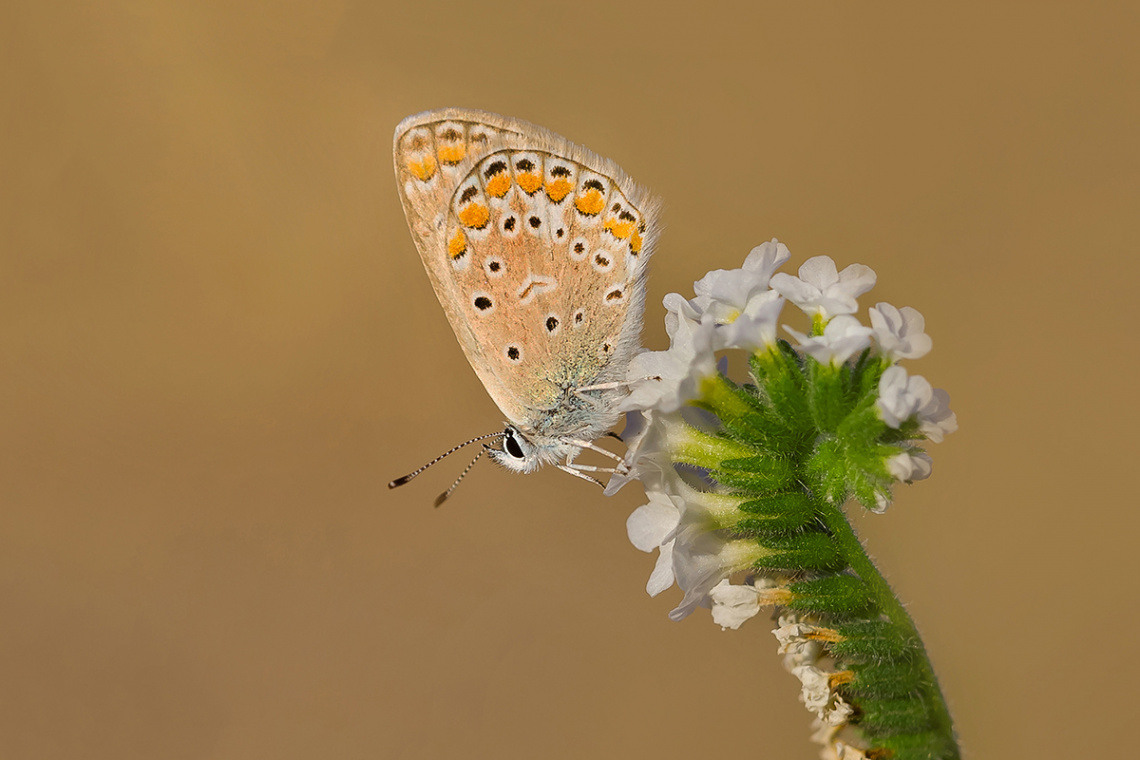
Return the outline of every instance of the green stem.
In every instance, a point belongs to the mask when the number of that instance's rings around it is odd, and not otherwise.
[[[905,632],[916,652],[918,664],[922,671],[922,681],[925,701],[934,708],[937,726],[941,733],[953,741],[953,726],[950,714],[922,640],[913,621],[876,566],[869,557],[841,508],[820,502],[819,514],[827,526],[846,561],[866,585],[877,605],[895,627]],[[960,757],[956,742],[954,759]]]

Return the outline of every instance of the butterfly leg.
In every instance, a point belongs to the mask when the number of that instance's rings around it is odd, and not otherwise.
[[[659,381],[663,379],[659,376],[648,376],[632,380],[604,383],[576,388],[573,392],[577,395],[587,392],[614,390],[631,386],[641,382],[650,380]]]
[[[568,455],[564,464],[558,466],[564,469],[569,469],[574,470],[579,473],[583,471],[590,472],[601,472],[613,474],[625,474],[629,471],[624,465],[624,461],[609,452],[590,446],[590,448],[594,448],[619,459],[620,463],[619,467],[615,468],[600,467],[589,465],[579,464],[574,461],[577,455],[581,451],[576,451]]]
[[[605,485],[599,480],[583,473],[574,468],[567,465],[558,464],[556,467],[561,470],[575,476],[591,482],[604,489]]]
[[[562,465],[562,467],[567,467],[577,471],[600,472],[614,474],[626,474],[628,470],[617,468],[599,467],[590,465],[576,464],[572,464]]]
[[[570,441],[573,445],[592,450],[624,464],[624,458],[616,454],[596,445],[589,441],[577,440]],[[569,465],[572,459],[566,463]]]

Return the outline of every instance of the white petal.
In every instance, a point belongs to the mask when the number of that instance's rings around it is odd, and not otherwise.
[[[678,293],[668,293],[663,300],[663,304],[667,312],[665,319],[666,332],[672,340],[680,324],[687,322],[696,323],[700,321],[703,312]]]
[[[910,454],[906,452],[902,452],[888,458],[885,463],[888,473],[897,480],[902,481],[908,480],[913,469]]]
[[[646,586],[649,596],[654,597],[671,587],[675,580],[673,569],[672,554],[673,545],[671,541],[660,547],[660,554]]]
[[[755,247],[746,258],[742,268],[747,272],[752,273],[764,281],[765,286],[767,286],[774,272],[790,259],[790,252],[786,245],[780,243],[774,237],[772,240]]]
[[[721,625],[722,629],[738,629],[743,623],[757,614],[760,609],[759,594],[755,587],[748,585],[732,585],[726,578],[712,588],[709,593],[712,605],[711,611],[714,622]]]
[[[808,709],[816,713],[822,718],[822,713],[830,700],[831,696],[829,685],[829,674],[811,665],[801,665],[793,668],[792,673],[801,681],[802,687],[801,698]]]
[[[808,259],[799,269],[799,276],[801,280],[819,290],[824,291],[831,286],[839,282],[839,276],[835,262],[828,256],[817,256]]]
[[[759,351],[766,350],[776,344],[779,315],[784,305],[784,299],[773,291],[766,291],[750,300],[744,311],[734,322],[718,327],[714,337],[714,346],[715,350],[728,349],[743,349],[751,351]]]
[[[928,439],[939,444],[943,440],[945,435],[955,432],[958,428],[956,416],[949,408],[949,396],[947,392],[941,389],[933,389],[931,399],[918,410],[921,431]]]
[[[784,665],[790,672],[801,666],[811,665],[817,662],[822,654],[822,643],[805,637],[808,633],[816,629],[812,626],[800,623],[791,623],[772,631],[780,643],[779,653],[784,655]]]
[[[794,276],[783,273],[776,273],[771,279],[770,284],[773,289],[805,311],[809,311],[818,301],[822,294],[819,289]]]
[[[890,427],[896,428],[930,402],[933,397],[933,389],[925,378],[918,376],[908,376],[905,368],[896,365],[886,369],[880,379],[879,388],[879,397],[876,404],[882,418]]]
[[[849,315],[840,315],[830,320],[824,330],[824,335],[807,336],[785,325],[784,329],[796,339],[801,350],[823,364],[840,365],[869,346],[870,336],[873,330],[864,326],[855,318]]]
[[[877,492],[874,494],[875,500],[875,506],[871,508],[871,511],[876,514],[881,514],[885,513],[891,503],[888,495]]]
[[[641,551],[650,552],[660,547],[665,539],[677,526],[680,520],[680,511],[668,496],[658,493],[649,493],[649,503],[637,508],[630,514],[626,524],[628,537],[633,545]]]
[[[853,314],[857,309],[857,297],[873,287],[876,277],[874,271],[864,265],[854,264],[838,273],[833,260],[825,255],[807,260],[800,269],[798,278],[780,274],[774,275],[771,280],[771,286],[810,315],[819,314],[825,318],[845,314]]]
[[[929,477],[932,471],[932,458],[924,452],[918,452],[912,456],[912,472],[909,480],[913,482],[925,479]]]
[[[840,696],[836,694],[831,702],[820,717],[825,724],[832,726],[841,726],[845,724],[854,712],[853,708]],[[849,752],[840,756],[840,760],[857,760],[860,756],[866,758],[862,751],[851,747],[854,752]],[[841,747],[848,747],[840,742]]]
[[[843,292],[853,297],[857,297],[867,292],[873,288],[877,279],[877,275],[871,268],[861,264],[852,264],[847,267],[839,274],[838,285],[842,288]]]
[[[701,380],[717,373],[713,342],[716,325],[706,317],[697,323],[685,318],[676,323],[671,346],[667,351],[645,352],[634,356],[627,371],[627,380],[639,380],[647,377],[660,378],[637,383],[628,396],[620,402],[618,409],[622,412],[651,409],[664,412],[675,411],[698,396]]]
[[[920,312],[910,307],[905,307],[900,310],[883,301],[869,310],[870,319],[875,332],[876,341],[884,355],[893,360],[906,359],[917,359],[928,353],[932,347],[932,339],[924,333],[924,320]]]

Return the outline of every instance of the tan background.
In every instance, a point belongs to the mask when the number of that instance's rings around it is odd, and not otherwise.
[[[390,132],[403,115],[447,104],[488,109],[541,123],[616,160],[667,199],[666,229],[653,266],[645,343],[663,347],[660,300],[714,267],[736,267],[752,246],[777,235],[799,263],[814,254],[873,266],[881,282],[868,298],[919,307],[937,347],[915,368],[951,393],[962,431],[934,449],[935,477],[901,493],[889,514],[857,522],[925,633],[970,757],[1116,757],[1132,751],[1137,634],[1136,361],[1140,76],[1136,3],[568,3],[485,3],[27,3],[0,18],[0,758],[572,758],[813,757],[808,720],[763,623],[723,634],[702,611],[679,625],[665,619],[677,592],[650,601],[642,589],[654,560],[628,545],[623,522],[640,500],[633,487],[612,500],[554,470],[525,478],[482,465],[442,511],[430,504],[463,464],[451,461],[399,492],[385,483],[465,437],[496,429],[501,418],[462,359],[406,231],[391,171]]]

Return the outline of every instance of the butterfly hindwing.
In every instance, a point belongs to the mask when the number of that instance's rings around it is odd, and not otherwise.
[[[481,112],[449,110],[412,117],[399,126],[395,140],[396,167],[408,222],[437,295],[469,360],[495,402],[511,422],[532,428],[552,420],[552,412],[573,388],[621,379],[638,341],[645,294],[645,272],[654,234],[657,202],[628,179],[617,166],[539,127]]]

